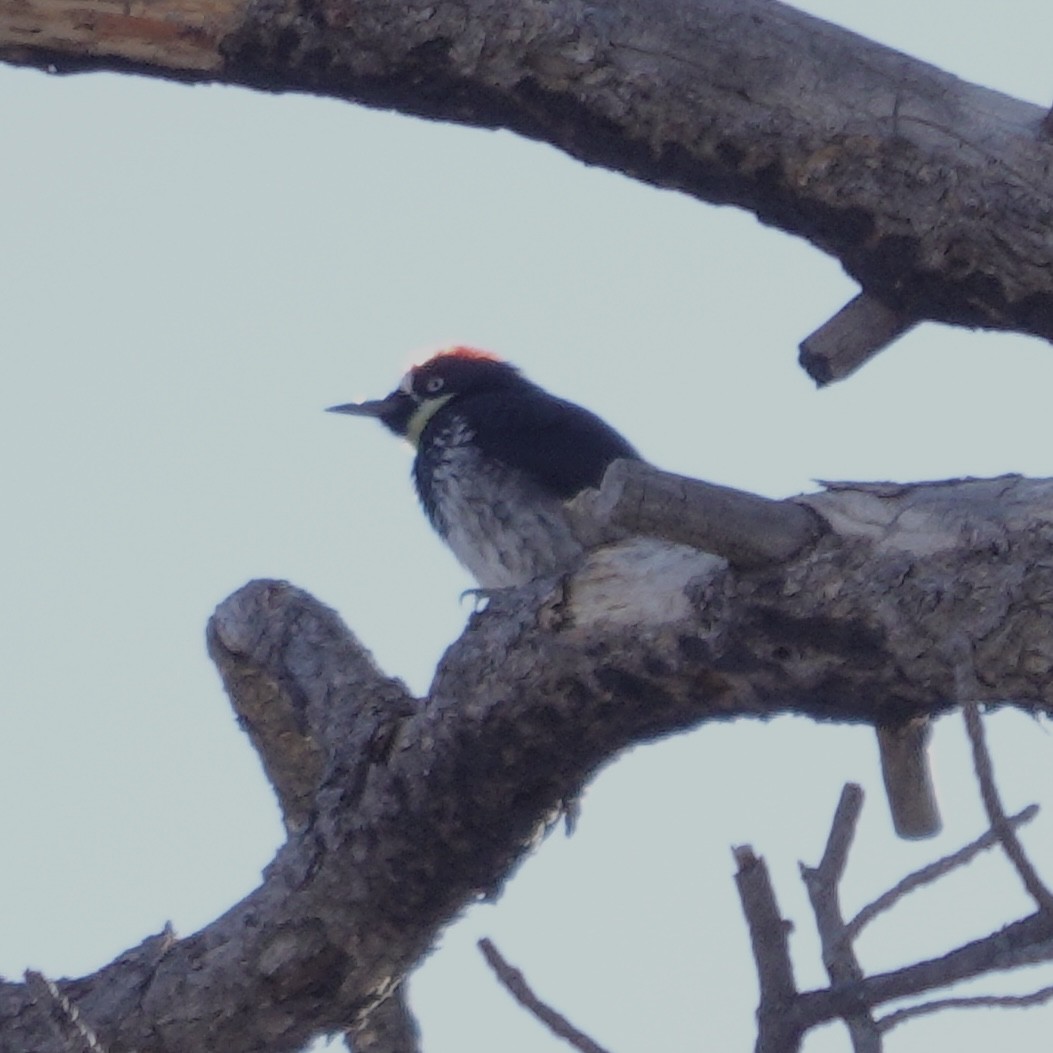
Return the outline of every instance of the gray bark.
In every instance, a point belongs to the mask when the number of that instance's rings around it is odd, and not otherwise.
[[[290,833],[259,888],[210,926],[183,939],[162,933],[92,976],[59,984],[109,1052],[293,1050],[318,1032],[361,1027],[372,1006],[395,989],[449,920],[474,899],[496,896],[509,873],[594,772],[628,746],[710,721],[796,712],[827,720],[893,723],[942,711],[954,705],[964,659],[978,701],[1052,711],[1053,482],[1008,478],[913,486],[841,484],[804,499],[829,526],[810,547],[785,563],[737,571],[725,559],[678,544],[636,538],[601,549],[569,580],[542,582],[495,597],[441,661],[427,699],[414,700],[400,683],[383,675],[336,615],[299,590],[280,582],[252,582],[222,604],[209,625],[210,650],[275,784]],[[26,985],[0,985],[0,1051],[63,1050],[49,1014]],[[1049,924],[1040,920],[1021,932],[1048,941]],[[279,719],[256,720],[262,703]],[[290,759],[307,756],[317,760],[302,768]]]
[[[708,201],[734,204],[836,256],[864,289],[846,342],[843,325],[821,329],[805,344],[804,362],[820,382],[842,376],[920,319],[1012,330],[1053,338],[1053,203],[1048,176],[1053,156],[1042,109],[969,83],[771,0],[613,0],[597,8],[575,0],[399,0],[165,0],[129,7],[120,0],[29,0],[0,6],[0,60],[62,70],[120,69],[185,79],[207,79],[279,91],[310,91],[418,115],[486,127],[502,127],[552,144],[576,157]]]
[[[658,478],[640,521],[618,523],[624,543],[602,548],[572,580],[538,584],[495,599],[444,657],[426,700],[381,673],[331,611],[284,582],[252,582],[220,607],[210,626],[210,645],[234,705],[275,787],[290,835],[256,891],[196,935],[156,935],[93,975],[57,985],[109,1053],[294,1050],[316,1033],[349,1029],[371,1042],[370,1010],[394,991],[446,923],[475,898],[496,895],[511,870],[595,771],[629,745],[716,720],[794,712],[822,719],[898,725],[951,708],[965,680],[978,701],[1049,712],[1053,703],[1053,482],[1006,479],[923,485],[839,485],[795,504],[692,500],[687,533],[680,499]],[[839,258],[865,291],[849,319],[810,340],[805,357],[820,380],[843,375],[922,318],[1053,336],[1053,245],[1048,172],[1053,155],[1041,110],[958,79],[768,0],[584,4],[575,0],[397,4],[380,0],[165,0],[130,6],[119,0],[0,3],[0,60],[62,70],[109,69],[324,94],[440,119],[513,130],[662,187],[745,208]],[[70,1032],[36,983],[0,983],[0,1052],[67,1050]],[[878,1000],[903,996],[943,968],[966,974],[960,956],[866,981]],[[1016,963],[1053,934],[1041,916],[1008,930],[1005,944],[983,952]],[[837,994],[814,992],[816,1012],[838,1012]]]

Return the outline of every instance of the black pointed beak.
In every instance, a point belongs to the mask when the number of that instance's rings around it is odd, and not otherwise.
[[[331,406],[326,408],[326,412],[330,412],[367,417],[382,418],[386,412],[394,408],[398,404],[395,394],[384,399],[366,401],[359,403],[349,403]]]
[[[390,430],[398,435],[405,435],[409,421],[418,405],[416,399],[402,389],[397,389],[383,399],[366,401],[359,403],[348,403],[328,407],[326,412],[331,412],[378,419]]]

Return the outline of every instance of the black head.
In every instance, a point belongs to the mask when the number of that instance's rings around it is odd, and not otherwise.
[[[526,383],[514,366],[490,354],[465,347],[456,347],[437,354],[423,364],[410,368],[394,391],[383,399],[330,407],[329,411],[377,418],[392,431],[416,444],[424,427],[437,410],[458,396],[517,386]]]
[[[400,387],[422,402],[514,386],[523,381],[516,367],[489,353],[465,347],[456,347],[437,354],[423,364],[413,367],[402,380]]]

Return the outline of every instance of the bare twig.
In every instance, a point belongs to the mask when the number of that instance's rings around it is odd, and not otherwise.
[[[947,1009],[958,1008],[1025,1008],[1043,1004],[1053,1000],[1053,986],[1047,986],[1029,994],[1023,995],[978,996],[951,998],[936,1000],[909,1007],[889,1013],[878,1021],[879,1028],[884,1032],[910,1019]]]
[[[854,939],[864,927],[882,913],[890,909],[902,898],[916,889],[932,883],[957,868],[965,865],[981,852],[1001,842],[993,830],[988,830],[977,839],[957,851],[919,869],[906,876],[890,889],[862,908],[853,919],[846,924],[846,933],[850,939]],[[1006,820],[1014,828],[1031,821],[1039,812],[1038,804],[1032,804]]]
[[[604,1049],[536,996],[527,983],[521,972],[505,961],[491,941],[485,937],[477,942],[484,957],[499,980],[517,1001],[553,1032],[582,1053],[607,1053]]]
[[[986,936],[956,948],[945,955],[875,976],[864,975],[851,942],[868,921],[910,891],[963,865],[983,849],[1001,843],[994,829],[961,850],[911,875],[858,914],[849,925],[843,922],[838,889],[845,871],[863,801],[862,789],[851,783],[844,788],[821,859],[816,868],[800,867],[816,917],[829,984],[825,989],[800,992],[796,990],[786,939],[787,924],[779,914],[764,865],[747,846],[734,851],[740,868],[736,877],[750,929],[761,986],[756,1053],[795,1053],[804,1034],[821,1024],[840,1019],[848,1028],[855,1052],[879,1053],[885,1031],[906,1019],[939,1009],[980,1005],[1024,1006],[1053,999],[1045,990],[1024,996],[936,1000],[875,1019],[875,1008],[890,1001],[921,995],[969,978],[1053,959],[1053,917],[1041,911]],[[1005,822],[1015,826],[1030,820],[1038,811],[1033,805]]]
[[[100,1043],[95,1033],[83,1020],[79,1011],[66,996],[61,993],[53,981],[40,972],[27,969],[24,974],[25,982],[34,995],[48,1010],[48,1016],[71,1050],[75,1049],[84,1053],[106,1053],[105,1047]]]
[[[839,884],[844,872],[860,814],[864,797],[861,787],[847,783],[842,792],[822,859],[816,869],[801,865],[800,870],[812,905],[821,942],[823,962],[834,988],[849,988],[860,983],[865,975],[857,959],[844,921],[839,898]],[[850,1034],[854,1053],[879,1053],[881,1046],[880,1032],[868,1006],[860,1001],[842,1016]]]
[[[821,876],[829,885],[836,887],[843,876],[852,842],[854,838],[864,798],[863,790],[858,784],[850,783],[843,788],[831,827],[824,853],[818,867],[810,872]]]
[[[804,1030],[797,1019],[795,1008],[798,993],[789,952],[788,935],[793,926],[781,916],[765,861],[754,854],[750,846],[739,846],[732,849],[737,868],[735,880],[749,930],[754,959],[758,975],[760,996],[757,1013],[758,1031],[755,1053],[793,1053],[798,1050]]]
[[[992,829],[1028,892],[1035,901],[1040,910],[1053,918],[1053,895],[1041,880],[1024,851],[1022,846],[1004,812],[995,782],[990,754],[986,746],[983,724],[978,705],[974,702],[968,701],[963,703],[963,713],[967,730],[972,747],[974,766],[980,786],[982,799]]]
[[[820,387],[848,376],[913,327],[917,320],[891,308],[863,291],[818,329],[802,341],[799,347],[799,363]]]
[[[833,988],[804,992],[798,997],[798,1013],[806,1028],[843,1017],[853,1005],[863,1004],[875,1006],[898,999],[917,995],[995,971],[1007,971],[1022,965],[1053,960],[1053,923],[1045,913],[1038,912],[957,948],[941,956],[868,977],[848,992]]]
[[[736,883],[749,927],[757,966],[762,1004],[767,1001],[784,1008],[798,994],[789,952],[788,935],[793,926],[781,916],[764,860],[754,854],[750,846],[739,846],[732,850],[737,866]]]

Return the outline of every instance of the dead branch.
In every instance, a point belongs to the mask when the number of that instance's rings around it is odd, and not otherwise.
[[[816,868],[800,867],[814,911],[830,987],[800,994],[795,986],[784,935],[790,925],[779,916],[765,870],[760,876],[759,892],[746,898],[739,883],[761,986],[757,1050],[796,1050],[803,1036],[811,1029],[834,1020],[842,1020],[850,1031],[854,1050],[881,1051],[883,1034],[898,1023],[942,1009],[986,1005],[1020,1006],[1038,1004],[1052,997],[1046,988],[1024,996],[961,998],[932,1000],[876,1018],[875,1009],[889,1001],[923,994],[986,973],[1053,959],[1053,922],[1041,912],[958,948],[941,957],[868,978],[856,957],[852,942],[865,923],[913,890],[946,874],[976,856],[981,849],[999,842],[994,830],[953,855],[904,879],[846,924],[841,913],[839,887],[846,866],[862,804],[862,791],[848,784],[842,794],[821,861]],[[749,849],[740,850],[743,865],[753,870],[759,862]],[[1035,812],[1031,809],[1014,818],[1014,824],[1024,821]]]
[[[803,1012],[819,1021],[839,1018],[859,1000],[874,1007],[890,1001],[918,995],[992,972],[1012,970],[1022,965],[1053,960],[1053,928],[1043,914],[1034,914],[957,948],[942,956],[865,978],[847,1001],[842,993],[830,990],[802,994]]]
[[[821,943],[823,963],[833,987],[852,988],[863,978],[863,971],[857,959],[843,916],[840,904],[839,886],[844,873],[863,802],[863,791],[858,785],[849,784],[844,787],[832,824],[826,847],[819,865],[814,868],[801,865],[800,870],[812,906]],[[845,1015],[844,1020],[850,1035],[854,1053],[880,1053],[881,1045],[880,1034],[869,1008],[861,1003],[854,1012]]]
[[[995,831],[989,830],[963,848],[909,874],[890,889],[862,908],[846,925],[846,933],[849,939],[854,940],[864,927],[881,914],[889,910],[905,896],[911,892],[932,883],[956,869],[967,864],[981,852],[1001,843]],[[1037,816],[1039,808],[1033,803],[1007,820],[1014,828],[1029,822]]]
[[[799,362],[816,384],[822,386],[847,377],[911,329],[917,321],[863,292],[799,344]]]
[[[733,852],[737,867],[735,879],[748,928],[759,982],[758,1031],[755,1053],[792,1053],[799,1048],[805,1030],[795,1018],[794,1009],[798,996],[789,949],[788,937],[793,925],[782,917],[764,859],[755,855],[750,846],[738,846]]]
[[[925,717],[890,726],[878,726],[877,733],[883,782],[888,800],[894,827],[899,836],[911,840],[928,838],[936,835],[942,827],[928,756],[928,745],[931,734],[931,722]]]
[[[507,962],[489,939],[484,938],[477,942],[479,948],[498,980],[520,1004],[554,1034],[582,1053],[608,1053],[605,1049],[596,1043],[588,1036],[576,1028],[562,1015],[551,1008],[533,992],[522,973]]]
[[[972,748],[974,766],[981,791],[981,795],[991,828],[1026,889],[1035,901],[1040,910],[1053,917],[1053,895],[1042,881],[1025,853],[1012,824],[1005,815],[994,778],[992,761],[986,746],[985,735],[978,705],[974,702],[966,701],[963,705],[963,715]]]
[[[1053,986],[1046,986],[1026,995],[1005,995],[977,996],[939,999],[904,1008],[888,1014],[878,1022],[882,1032],[886,1032],[901,1023],[947,1009],[972,1008],[1026,1008],[1044,1004],[1053,1000]]]

